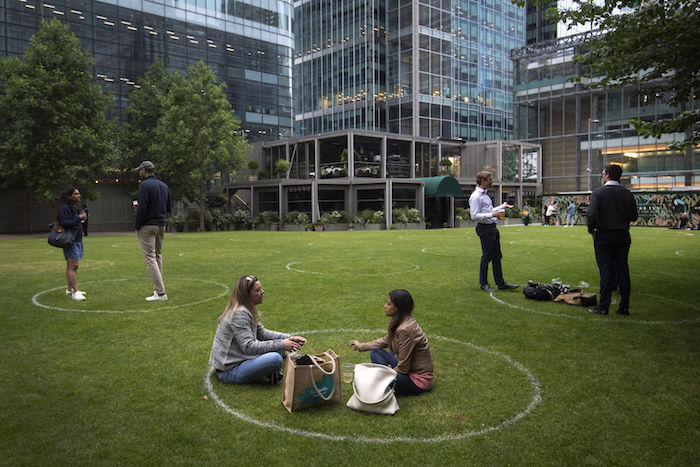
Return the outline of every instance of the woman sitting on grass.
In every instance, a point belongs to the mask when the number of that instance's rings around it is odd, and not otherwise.
[[[266,330],[259,320],[259,316],[256,306],[262,304],[264,292],[256,276],[241,276],[235,285],[225,310],[219,318],[217,330],[214,339],[209,362],[217,371],[217,376],[222,382],[232,384],[247,384],[257,382],[266,382],[276,384],[283,378],[280,372],[285,351],[296,351],[307,341],[302,337]]]
[[[370,342],[360,343],[356,340],[349,342],[353,350],[362,351],[371,350],[370,357],[373,363],[389,366],[398,372],[395,389],[395,395],[418,395],[431,389],[433,380],[433,366],[427,337],[416,320],[411,314],[414,306],[413,298],[408,291],[401,289],[390,291],[384,309],[385,315],[392,317],[389,326],[387,335],[381,338]],[[391,353],[383,349],[389,347]]]

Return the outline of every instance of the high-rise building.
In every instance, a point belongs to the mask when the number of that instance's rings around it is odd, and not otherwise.
[[[682,152],[670,149],[668,144],[685,139],[685,134],[662,134],[659,138],[642,138],[628,120],[652,121],[676,117],[681,110],[668,104],[667,100],[636,85],[608,88],[597,86],[595,79],[579,83],[570,80],[580,74],[579,65],[572,59],[588,36],[600,32],[589,32],[529,45],[512,52],[515,70],[515,101],[516,125],[515,138],[521,141],[542,145],[542,163],[541,172],[543,188],[546,193],[588,191],[600,185],[600,174],[605,164],[616,163],[623,167],[623,180],[630,188],[639,190],[682,189],[700,186],[700,149],[696,148]],[[700,104],[699,98],[695,103],[696,109]]]
[[[66,22],[95,60],[94,72],[98,82],[116,97],[116,114],[121,116],[128,101],[128,94],[156,57],[161,57],[169,70],[182,72],[190,65],[202,60],[211,67],[219,79],[227,84],[225,91],[249,140],[271,140],[292,135],[293,123],[292,93],[293,5],[291,0],[260,1],[250,0],[107,0],[103,1],[87,0],[0,0],[0,56],[21,56],[28,46],[31,36],[39,30],[41,20],[56,18]]]
[[[512,72],[509,51],[524,44],[524,11],[505,0],[390,0],[386,2],[374,0],[302,0],[295,5],[295,71],[296,127],[298,136],[352,129],[377,131],[433,138],[449,138],[473,141],[511,139],[513,135]]]

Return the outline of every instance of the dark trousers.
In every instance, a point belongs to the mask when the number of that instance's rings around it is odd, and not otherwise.
[[[628,255],[631,243],[628,231],[597,231],[594,244],[595,254],[600,274],[600,300],[598,308],[606,311],[610,308],[612,290],[617,286],[620,294],[620,309],[625,310],[629,309],[630,289],[630,277],[628,263]]]
[[[482,250],[482,255],[480,263],[479,276],[479,281],[481,285],[487,284],[488,266],[491,261],[493,266],[493,274],[496,285],[501,285],[505,282],[502,275],[501,262],[502,255],[500,245],[500,234],[495,224],[486,224],[478,223],[476,227],[476,232],[480,239]]]
[[[426,391],[415,385],[408,374],[398,373],[397,374],[395,389],[395,393],[397,396],[406,395],[418,395]],[[397,357],[383,349],[373,349],[370,353],[372,363],[383,365],[391,365],[393,369],[398,363]]]

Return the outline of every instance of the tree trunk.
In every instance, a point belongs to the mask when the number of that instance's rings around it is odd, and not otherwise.
[[[200,187],[199,205],[200,223],[199,231],[202,232],[206,231],[205,226],[204,214],[205,212],[205,194],[206,196],[205,186],[202,184]]]
[[[33,195],[31,189],[26,189],[25,193],[26,193],[26,212],[28,217],[27,220],[27,229],[29,234],[33,234]]]

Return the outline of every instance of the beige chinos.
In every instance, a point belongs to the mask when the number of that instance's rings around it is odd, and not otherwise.
[[[155,225],[144,225],[136,232],[138,237],[144,260],[147,269],[150,275],[153,284],[154,290],[158,295],[162,295],[166,293],[162,278],[162,258],[161,253],[164,237],[164,227]]]

